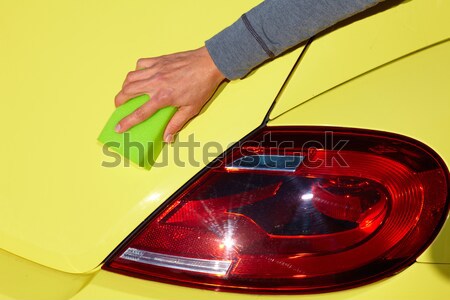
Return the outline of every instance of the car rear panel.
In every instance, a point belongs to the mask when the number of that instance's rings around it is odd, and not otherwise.
[[[295,125],[324,125],[361,128],[394,132],[412,137],[424,142],[438,152],[448,165],[450,151],[448,142],[445,138],[446,132],[450,127],[450,112],[448,104],[449,92],[445,85],[450,62],[447,54],[450,50],[450,42],[445,42],[404,58],[394,63],[362,76],[288,112],[269,122],[268,126]],[[365,286],[337,292],[312,295],[279,295],[269,294],[263,295],[237,294],[188,288],[139,279],[112,273],[102,270],[95,272],[87,285],[74,295],[74,299],[191,299],[208,299],[212,297],[219,299],[309,299],[403,299],[407,300],[422,299],[448,299],[449,291],[450,266],[448,258],[448,225],[428,250],[418,260],[432,263],[417,262],[394,276]],[[426,99],[428,105],[423,105],[422,99]],[[425,88],[434,91],[428,93]]]

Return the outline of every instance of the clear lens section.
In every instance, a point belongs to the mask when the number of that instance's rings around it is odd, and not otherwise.
[[[410,139],[381,133],[337,130],[333,132],[334,144],[327,142],[327,134],[319,129],[302,130],[287,127],[265,129],[254,136],[242,146],[230,151],[223,161],[218,160],[194,182],[173,198],[161,212],[153,217],[104,267],[109,270],[146,278],[199,286],[250,291],[319,291],[337,289],[366,283],[392,274],[410,264],[436,235],[448,211],[448,173],[438,157],[427,147]],[[265,144],[267,134],[271,134],[270,143],[278,146],[274,148]],[[346,140],[345,147],[336,150],[336,142]]]
[[[215,275],[225,275],[231,264],[231,261],[225,261],[209,260],[188,258],[170,255],[166,255],[132,248],[129,248],[119,257],[123,259],[151,265],[170,268],[174,269],[190,271]]]

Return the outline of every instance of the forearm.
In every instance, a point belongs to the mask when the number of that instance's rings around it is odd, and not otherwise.
[[[266,0],[245,14],[241,18],[206,42],[206,46],[213,60],[222,73],[229,79],[242,78],[254,68],[268,59],[277,56],[286,50],[306,40],[334,24],[383,1],[384,0]]]

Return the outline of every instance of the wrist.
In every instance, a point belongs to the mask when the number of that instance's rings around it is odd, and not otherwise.
[[[198,49],[201,53],[205,60],[206,65],[208,74],[217,81],[218,84],[227,78],[222,74],[222,73],[215,63],[210,54],[205,46],[202,47]]]

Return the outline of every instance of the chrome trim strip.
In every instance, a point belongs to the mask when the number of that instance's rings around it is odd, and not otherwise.
[[[248,156],[244,156],[235,160],[231,163],[226,166],[226,169],[233,170],[252,170],[275,171],[283,171],[294,172],[299,166],[302,162],[305,156],[285,155],[250,155]]]

